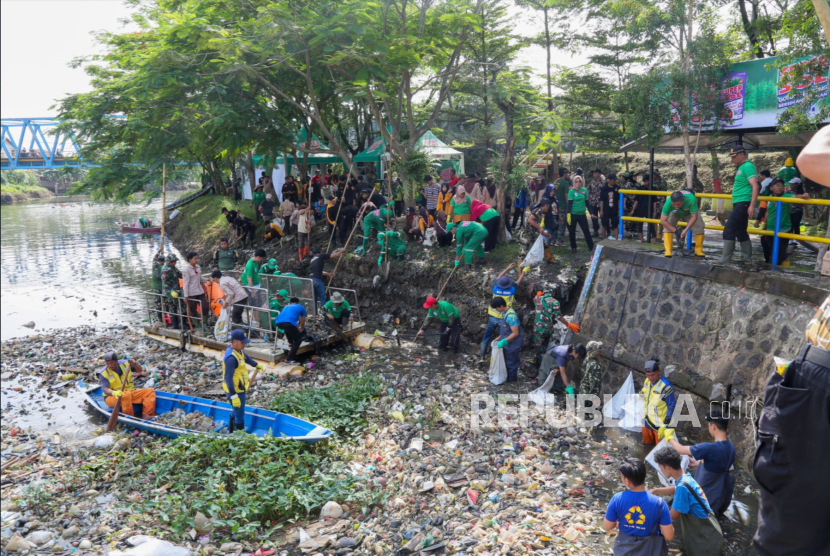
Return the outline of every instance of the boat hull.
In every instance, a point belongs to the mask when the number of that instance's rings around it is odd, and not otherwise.
[[[142,233],[153,234],[160,233],[162,228],[158,227],[144,228],[139,228],[123,226],[122,225],[121,230],[124,233]]]
[[[216,434],[226,429],[233,409],[230,403],[165,392],[156,390],[156,415],[162,415],[175,409],[181,409],[186,413],[199,412],[212,418],[217,426],[214,431],[207,432],[194,430],[130,416],[121,413],[117,421],[125,426],[172,438],[189,435],[203,435]],[[247,406],[245,410],[245,431],[260,438],[269,436],[289,440],[296,440],[311,444],[325,440],[333,435],[332,431],[296,417],[264,409]],[[107,418],[111,415],[111,410],[104,401],[104,396],[100,386],[88,385],[80,381],[75,385],[83,394],[87,403],[95,410]]]

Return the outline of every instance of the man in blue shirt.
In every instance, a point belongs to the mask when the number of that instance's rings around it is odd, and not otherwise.
[[[512,308],[515,298],[516,292],[523,279],[524,275],[520,268],[518,278],[515,282],[507,273],[516,266],[513,262],[498,275],[492,290],[493,294],[493,299],[500,297],[504,299],[508,309]],[[489,319],[480,348],[480,356],[479,363],[484,363],[486,351],[495,333],[499,328],[500,324],[503,319],[503,314],[490,306],[488,312]]]
[[[286,362],[293,363],[298,349],[300,346],[305,335],[305,323],[307,315],[305,307],[301,305],[298,298],[294,297],[289,299],[289,304],[283,308],[275,320],[275,324],[277,328],[283,330],[289,343],[289,350],[286,358]]]
[[[712,511],[703,491],[691,475],[682,471],[681,456],[673,447],[665,447],[656,452],[654,459],[664,476],[674,479],[676,488],[670,513],[673,521],[677,523],[680,536],[683,542],[683,553],[689,556],[708,556],[721,554],[723,542],[723,534],[716,519],[708,519]]]
[[[645,491],[646,470],[644,462],[635,458],[627,457],[619,465],[621,481],[629,490],[614,495],[609,503],[603,523],[603,529],[610,531],[616,527],[620,529],[615,541],[614,554],[638,555],[649,556],[667,552],[666,541],[672,541],[675,533],[668,505],[663,499]]]
[[[244,420],[246,395],[251,381],[248,375],[246,364],[255,367],[257,372],[262,370],[263,366],[244,353],[244,347],[251,342],[242,330],[234,330],[231,334],[231,343],[228,347],[223,358],[223,388],[233,408],[233,413],[229,421],[228,428],[229,434],[237,430],[245,430]]]
[[[669,441],[670,445],[681,455],[689,455],[692,459],[689,466],[698,466],[694,478],[705,493],[710,506],[717,516],[721,516],[728,508],[731,501],[735,482],[735,478],[730,475],[729,471],[734,463],[736,456],[736,451],[734,446],[727,436],[728,419],[723,416],[720,408],[712,408],[705,418],[708,422],[709,434],[713,437],[714,442],[701,443],[691,446],[684,446],[672,437]]]

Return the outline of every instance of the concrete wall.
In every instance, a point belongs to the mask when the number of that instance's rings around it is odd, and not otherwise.
[[[828,292],[816,276],[767,271],[754,272],[679,259],[667,259],[659,255],[605,247],[590,291],[582,311],[580,341],[601,340],[607,367],[603,387],[606,392],[614,393],[632,368],[639,388],[644,380],[642,369],[646,360],[658,357],[667,377],[680,391],[693,394],[696,408],[701,416],[708,411],[709,400],[728,400],[735,411],[740,406],[742,414],[731,434],[739,449],[739,457],[745,463],[751,461],[754,445],[751,408],[756,397],[761,402],[768,377],[774,370],[773,356],[794,359],[804,345],[804,327]]]

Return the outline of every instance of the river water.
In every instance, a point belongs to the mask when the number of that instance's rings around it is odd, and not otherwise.
[[[38,330],[83,325],[107,325],[136,323],[144,318],[144,302],[140,292],[150,288],[152,260],[160,245],[160,235],[121,233],[117,222],[133,222],[144,216],[156,224],[161,219],[161,201],[128,205],[93,202],[84,197],[60,197],[55,198],[1,206],[2,271],[0,335],[1,340],[33,334]],[[176,192],[168,197],[169,203],[187,192]],[[179,253],[165,241],[165,252]],[[34,330],[22,326],[32,321],[36,324]]]

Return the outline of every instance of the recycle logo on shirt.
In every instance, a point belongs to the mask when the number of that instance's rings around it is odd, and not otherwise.
[[[637,524],[638,525],[642,525],[645,523],[646,519],[639,506],[635,506],[630,508],[625,516],[627,523],[631,525]]]

